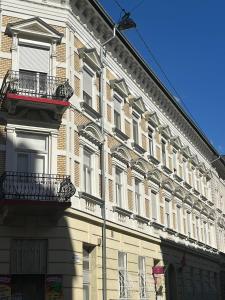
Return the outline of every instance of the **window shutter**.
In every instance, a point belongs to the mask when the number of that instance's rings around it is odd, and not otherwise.
[[[19,69],[20,69],[39,72],[44,73],[49,73],[49,49],[45,48],[41,48],[28,46],[24,45],[20,45],[19,48]]]

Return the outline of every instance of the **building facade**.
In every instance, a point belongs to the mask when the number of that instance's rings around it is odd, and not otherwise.
[[[5,299],[70,299],[96,300],[141,299],[185,299],[225,299],[225,203],[225,163],[201,131],[187,115],[121,33],[117,29],[116,36],[103,47],[104,42],[112,37],[114,24],[96,0],[0,0],[1,13],[0,58],[1,101],[0,120],[0,287],[7,286],[0,296]]]

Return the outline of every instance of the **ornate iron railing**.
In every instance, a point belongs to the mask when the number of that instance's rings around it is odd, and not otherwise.
[[[5,172],[0,178],[0,199],[11,200],[28,200],[47,201],[68,202],[75,193],[75,188],[71,181],[69,176],[46,174],[34,173],[12,172]]]
[[[67,101],[72,97],[73,93],[73,88],[69,84],[68,79],[51,76],[47,76],[47,74],[30,71],[14,71],[10,70],[6,74],[1,87],[0,94],[1,99],[5,98],[6,93],[11,93],[15,94],[35,97],[46,98]]]

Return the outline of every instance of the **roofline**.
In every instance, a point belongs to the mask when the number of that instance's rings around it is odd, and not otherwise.
[[[210,149],[213,153],[219,157],[220,155],[214,146],[211,144],[206,135],[199,127],[191,118],[178,102],[176,100],[166,87],[153,72],[147,63],[140,55],[137,50],[133,47],[126,37],[119,31],[117,29],[117,36],[126,46],[132,54],[137,60],[148,74],[150,75],[153,80],[162,90],[167,97],[171,100],[174,105],[195,130]],[[89,1],[94,8],[99,12],[102,17],[111,28],[113,29],[115,24],[112,19],[108,14],[101,4],[100,4],[98,0],[89,0]],[[224,166],[225,168],[225,161],[224,161],[220,159]]]

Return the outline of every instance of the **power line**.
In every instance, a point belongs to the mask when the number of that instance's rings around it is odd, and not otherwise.
[[[131,12],[129,13],[133,12],[143,4],[144,0],[141,0],[139,3],[132,8],[131,9],[129,12]]]
[[[139,38],[142,42],[146,48],[148,52],[157,66],[168,83],[170,87],[176,95],[177,96],[179,101],[196,124],[198,124],[197,122],[187,107],[183,101],[181,96],[167,75],[163,68],[159,62],[148,44],[138,29],[136,27],[136,32]],[[126,13],[126,11],[120,4],[117,0],[112,0],[115,2],[122,12]],[[139,7],[143,2],[145,0],[141,0],[138,4],[131,9],[131,11],[133,11]]]

